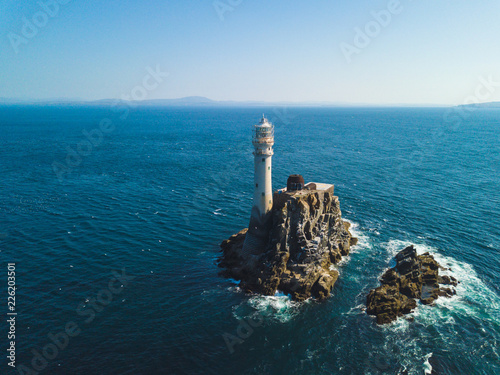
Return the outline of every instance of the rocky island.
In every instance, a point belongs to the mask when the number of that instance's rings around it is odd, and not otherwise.
[[[370,291],[367,297],[367,314],[376,316],[377,324],[390,323],[399,317],[411,312],[416,308],[418,299],[422,304],[432,304],[439,296],[450,297],[457,292],[452,288],[457,286],[458,282],[453,276],[439,276],[439,270],[445,270],[428,252],[418,256],[414,246],[408,246],[395,256],[396,266],[386,271],[380,280],[382,285]]]
[[[219,267],[223,268],[222,276],[239,280],[241,288],[245,291],[269,295],[273,295],[278,291],[288,294],[295,300],[302,301],[312,296],[321,299],[328,297],[338,277],[338,273],[332,266],[340,261],[342,257],[348,254],[351,246],[358,241],[349,233],[349,223],[342,220],[338,197],[334,196],[334,186],[329,184],[313,183],[305,184],[302,175],[289,175],[286,188],[272,192],[272,162],[274,139],[274,126],[263,116],[259,123],[253,126],[254,183],[253,204],[248,229],[244,229],[221,243],[222,254],[219,260]]]
[[[225,269],[220,273],[226,277],[241,280],[240,286],[244,291],[260,293],[266,295],[273,295],[278,291],[288,294],[295,300],[302,301],[312,296],[320,300],[328,297],[338,277],[338,273],[332,266],[340,261],[357,241],[349,232],[349,223],[342,220],[338,197],[334,195],[334,185],[310,183],[299,190],[283,189],[275,193],[267,233],[267,240],[260,251],[244,251],[245,238],[249,229],[244,229],[221,243],[222,254],[219,260],[219,266]]]

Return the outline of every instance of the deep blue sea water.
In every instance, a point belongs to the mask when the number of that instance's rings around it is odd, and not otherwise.
[[[0,115],[0,276],[2,322],[0,336],[1,353],[7,352],[7,262],[16,262],[17,284],[16,365],[41,368],[40,374],[397,374],[500,374],[500,109],[477,109],[467,112],[438,108],[131,108],[126,112],[107,107],[57,106],[1,106]],[[216,263],[220,242],[248,224],[253,186],[251,127],[264,112],[275,125],[275,154],[273,158],[273,188],[284,187],[288,174],[301,173],[307,181],[334,183],[344,217],[351,222],[360,242],[339,266],[340,277],[331,297],[325,302],[294,303],[285,296],[266,297],[243,294],[233,281],[219,278]],[[387,326],[378,326],[363,310],[367,293],[376,286],[394,254],[412,242],[420,252],[430,251],[461,282],[453,299],[440,298],[435,306],[419,306],[414,313]],[[10,370],[4,354],[0,360],[0,374],[30,373]],[[63,331],[68,323],[79,326],[65,342]],[[95,146],[86,148],[84,130],[95,136]],[[122,288],[112,272],[127,275]],[[60,348],[54,346],[50,337],[60,334]],[[100,123],[107,125],[106,132],[96,136]],[[84,156],[77,158],[72,152],[79,147]],[[41,356],[54,357],[45,363]]]

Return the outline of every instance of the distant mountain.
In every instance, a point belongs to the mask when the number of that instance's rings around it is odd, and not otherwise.
[[[450,107],[445,105],[425,104],[379,104],[357,103],[317,101],[298,102],[284,101],[276,102],[254,101],[218,101],[200,96],[190,96],[188,97],[169,99],[156,99],[137,101],[128,101],[135,106],[174,107]],[[16,104],[23,105],[53,105],[76,106],[82,105],[89,106],[106,106],[116,104],[118,101],[123,102],[127,101],[115,99],[105,99],[90,101],[78,99],[50,98],[52,99],[28,99],[6,98],[0,98],[0,105],[12,105]],[[500,102],[488,102],[490,103],[472,104],[467,106],[477,106],[481,108],[500,108]],[[459,107],[465,106],[461,104]]]
[[[253,101],[218,101],[199,96],[191,96],[187,97],[174,99],[157,99],[138,101],[133,101],[134,105],[151,106],[236,106],[255,107],[278,106],[343,106],[348,106],[349,104],[334,103],[328,102],[275,102]],[[88,103],[97,104],[109,104],[114,103],[117,101],[107,99],[105,100],[101,100],[90,102]]]
[[[320,102],[275,102],[253,101],[218,101],[199,96],[192,96],[183,98],[169,99],[156,99],[137,101],[131,101],[119,100],[122,102],[130,102],[135,105],[146,106],[179,106],[183,107],[194,106],[244,106],[255,107],[278,106],[351,106],[354,104],[344,103]],[[95,105],[99,106],[116,104],[118,99],[104,99],[91,101],[87,101],[70,99],[49,99],[45,100],[23,99],[18,99],[0,98],[0,104],[21,104],[44,105]]]

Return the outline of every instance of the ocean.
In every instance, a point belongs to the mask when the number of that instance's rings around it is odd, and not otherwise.
[[[89,374],[94,375],[167,374],[500,374],[500,109],[456,108],[155,107],[123,106],[50,105],[0,105],[0,244],[2,307],[0,374]],[[307,181],[334,183],[344,219],[350,221],[359,242],[338,266],[340,276],[330,298],[323,302],[311,300],[299,304],[282,295],[271,296],[245,295],[235,281],[218,277],[219,243],[248,225],[252,203],[253,167],[251,128],[264,113],[275,126],[273,189],[285,187],[288,174],[301,173]],[[460,281],[456,297],[438,299],[435,306],[418,305],[415,312],[388,325],[379,326],[364,311],[366,296],[391,263],[392,256],[409,244],[415,244],[419,254],[428,251]],[[8,365],[7,263],[15,263],[16,280],[15,369]]]

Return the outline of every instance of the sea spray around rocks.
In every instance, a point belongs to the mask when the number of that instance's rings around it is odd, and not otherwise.
[[[385,272],[380,280],[383,285],[370,291],[367,297],[367,314],[376,316],[378,324],[390,323],[402,315],[411,313],[417,306],[417,300],[426,305],[433,304],[438,297],[450,297],[456,294],[455,288],[459,283],[453,276],[439,275],[439,270],[446,270],[428,252],[418,256],[414,246],[410,245],[395,255],[396,265]]]

